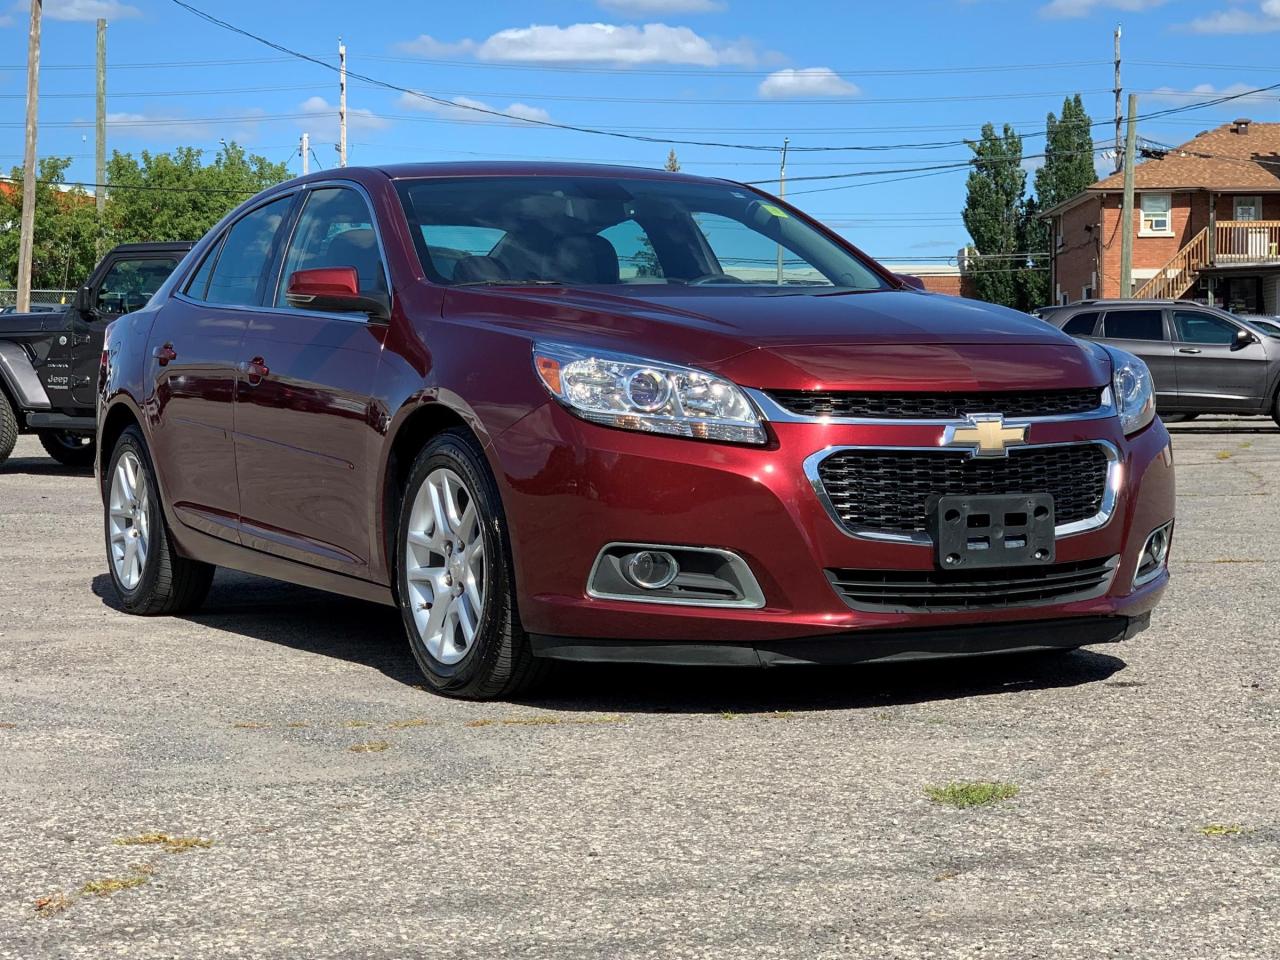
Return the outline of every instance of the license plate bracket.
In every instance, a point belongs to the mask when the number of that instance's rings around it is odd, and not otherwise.
[[[1055,558],[1055,521],[1053,496],[1045,493],[977,496],[943,496],[936,499],[930,508],[930,524],[939,567],[946,570],[1045,565],[1053,563]]]

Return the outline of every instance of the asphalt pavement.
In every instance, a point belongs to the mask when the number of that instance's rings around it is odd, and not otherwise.
[[[445,701],[422,690],[393,610],[222,571],[203,611],[184,619],[134,619],[114,609],[101,543],[101,509],[91,477],[60,468],[24,437],[0,477],[0,957],[686,958],[1264,958],[1280,956],[1280,434],[1271,420],[1201,420],[1173,427],[1180,497],[1171,587],[1149,630],[1130,642],[1054,657],[1009,657],[948,663],[752,672],[589,666],[566,671],[546,695],[528,702],[485,704]],[[929,789],[969,781],[1001,784],[1012,797],[961,809],[931,799]]]

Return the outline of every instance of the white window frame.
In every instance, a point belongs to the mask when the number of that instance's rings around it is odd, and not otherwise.
[[[1140,220],[1139,227],[1139,236],[1146,237],[1171,237],[1175,235],[1172,224],[1172,194],[1167,192],[1144,192],[1139,195]],[[1165,202],[1166,208],[1163,212],[1155,211],[1150,211],[1150,215],[1147,207],[1148,199],[1163,198]],[[1153,226],[1148,226],[1149,221],[1153,224],[1163,218],[1165,225],[1163,229]]]
[[[1262,212],[1262,197],[1259,195],[1239,195],[1233,197],[1233,220],[1239,221],[1241,219],[1239,215],[1239,208],[1242,201],[1249,202],[1249,205],[1253,206],[1258,215],[1253,219],[1259,221],[1263,219]]]

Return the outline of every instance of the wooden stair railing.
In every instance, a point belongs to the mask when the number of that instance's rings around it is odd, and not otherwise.
[[[1209,264],[1209,232],[1206,226],[1133,295],[1137,299],[1177,299],[1187,292],[1196,281],[1199,271]]]

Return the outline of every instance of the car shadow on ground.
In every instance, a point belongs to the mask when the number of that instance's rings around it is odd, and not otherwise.
[[[952,660],[837,667],[789,666],[766,670],[701,667],[664,667],[617,664],[561,664],[544,688],[519,702],[529,706],[562,711],[616,713],[754,713],[874,708],[1102,682],[1127,666],[1123,660],[1107,653],[1083,650],[1058,654],[1023,654]],[[373,668],[399,683],[419,687],[423,681],[403,634],[399,614],[395,609],[222,569],[202,610],[184,618],[208,627]],[[119,609],[108,574],[95,576],[91,589],[106,605]]]
[[[0,474],[7,474],[37,476],[72,476],[93,477],[92,467],[78,468],[68,467],[48,457],[13,457],[0,464]]]

